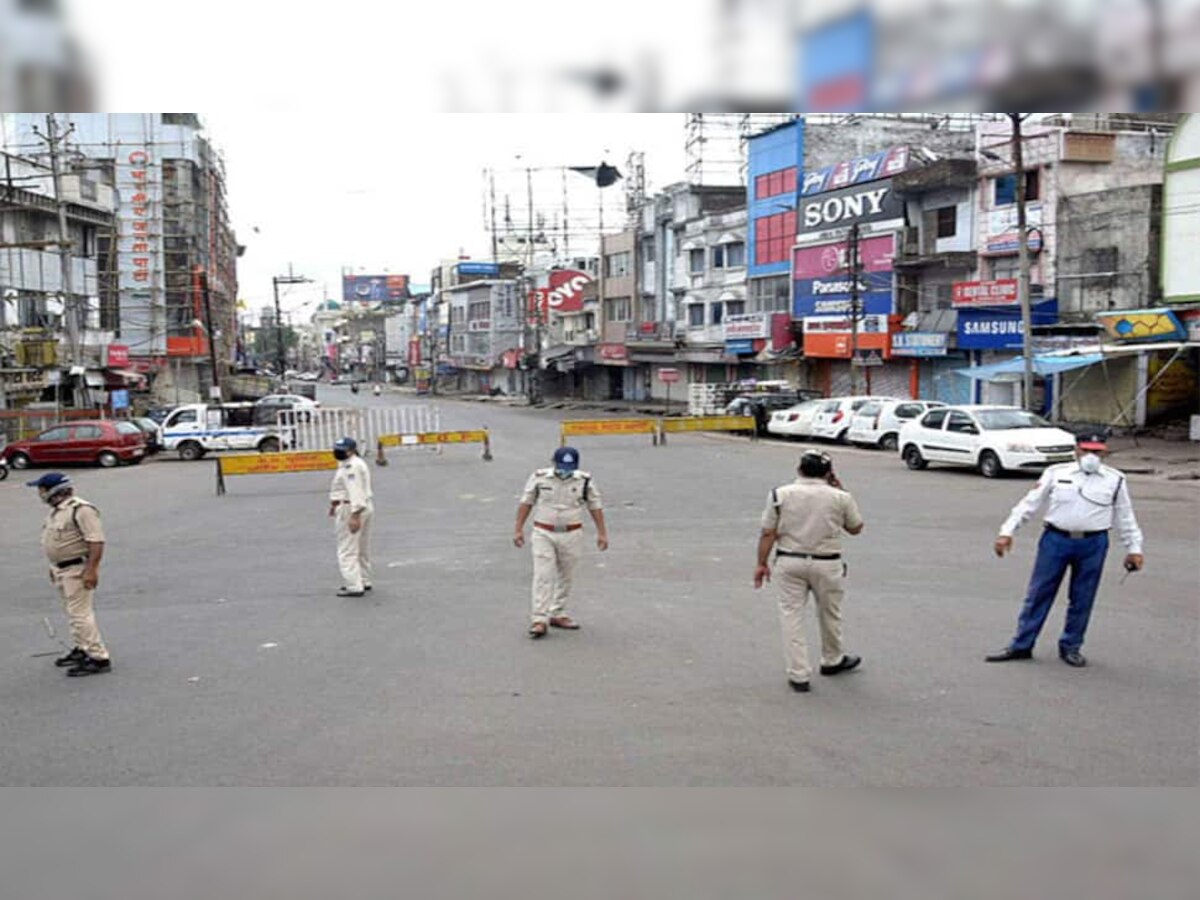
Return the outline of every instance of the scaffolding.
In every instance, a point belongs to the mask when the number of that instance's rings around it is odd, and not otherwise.
[[[791,121],[797,117],[794,113],[690,113],[685,116],[686,181],[696,185],[745,185],[748,165],[748,141],[753,136]]]

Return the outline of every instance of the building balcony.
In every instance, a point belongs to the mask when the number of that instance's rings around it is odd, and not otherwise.
[[[931,268],[939,268],[959,270],[973,270],[977,264],[977,252],[973,250],[938,250],[938,241],[932,234],[922,233],[919,228],[910,227],[903,230],[894,265],[897,270],[917,270]]]
[[[671,322],[653,322],[627,323],[627,328],[625,342],[630,345],[673,345],[675,340],[675,323]]]

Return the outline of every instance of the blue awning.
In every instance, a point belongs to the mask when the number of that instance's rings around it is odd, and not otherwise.
[[[1024,376],[1024,357],[1019,356],[1000,363],[957,369],[956,373],[975,380],[994,381],[1018,381]],[[1072,356],[1033,356],[1033,370],[1036,375],[1047,376],[1100,363],[1105,359],[1102,354],[1084,354]]]

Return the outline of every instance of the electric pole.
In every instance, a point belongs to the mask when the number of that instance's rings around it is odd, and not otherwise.
[[[289,273],[285,276],[276,276],[272,278],[274,299],[276,342],[276,359],[279,377],[283,379],[286,369],[286,356],[279,290],[279,285],[286,285],[310,283],[311,279],[301,276],[295,276],[289,265]]]
[[[60,137],[55,113],[46,114],[46,134],[41,136],[48,146],[56,209],[58,233],[57,240],[60,257],[61,280],[63,293],[64,315],[68,342],[68,363],[71,369],[80,365],[80,327],[78,306],[74,291],[71,245],[66,215],[66,203],[63,197],[59,160],[60,146],[75,128],[72,124]],[[81,378],[75,385],[75,406],[86,405],[86,382]]]
[[[194,272],[194,278],[201,296],[205,317],[205,325],[207,334],[212,383],[211,398],[219,402],[221,398],[221,393],[218,368],[218,362],[210,294],[209,281],[207,273],[202,267],[196,266]]]
[[[857,357],[858,343],[860,298],[859,291],[859,226],[856,221],[850,227],[847,250],[847,263],[850,280],[850,309],[851,331],[850,353],[851,379],[851,394],[856,397],[859,393],[859,361]]]
[[[1012,126],[1012,154],[1014,170],[1018,241],[1018,298],[1022,320],[1023,390],[1022,407],[1032,412],[1033,398],[1033,354],[1032,319],[1030,296],[1030,264],[1027,239],[1026,192],[1026,179],[1023,160],[1022,113],[1008,113]]]

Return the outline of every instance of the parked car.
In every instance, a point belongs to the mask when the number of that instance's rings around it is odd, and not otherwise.
[[[293,393],[277,393],[265,396],[255,401],[255,406],[279,406],[284,408],[305,409],[317,409],[321,404],[314,399]]]
[[[847,439],[852,415],[858,411],[868,402],[885,400],[894,398],[863,396],[848,396],[829,399],[821,402],[813,417],[809,436],[845,443]]]
[[[762,435],[768,433],[768,425],[774,412],[792,407],[805,400],[819,396],[818,392],[803,389],[797,390],[763,392],[751,392],[738,395],[729,402],[725,409],[725,414],[753,416],[756,421],[757,434]]]
[[[91,463],[108,468],[124,463],[139,464],[146,456],[146,441],[144,433],[137,425],[125,420],[79,420],[52,426],[30,439],[9,443],[2,452],[13,469],[24,469],[34,466],[55,466],[66,463]]]
[[[161,425],[170,414],[177,407],[173,405],[168,406],[152,407],[146,411],[146,417]]]
[[[146,449],[147,455],[154,455],[162,449],[161,430],[160,425],[154,419],[147,417],[136,417],[129,420],[143,431],[146,437]]]
[[[938,401],[916,400],[872,400],[862,405],[851,418],[847,438],[850,443],[871,446],[893,451],[897,450],[899,445],[899,432],[905,423],[918,417],[930,409],[947,405]]]
[[[320,406],[319,402],[301,395],[280,393],[266,396],[256,401],[254,405],[255,421],[260,424],[275,424],[277,420],[277,413],[285,411],[293,411],[297,414],[293,421],[310,421],[312,412]]]
[[[783,410],[773,412],[767,424],[768,433],[789,437],[807,437],[811,435],[812,421],[825,400],[806,400]]]
[[[901,456],[910,469],[924,469],[931,462],[977,468],[987,478],[999,477],[1007,470],[1040,470],[1051,464],[1071,461],[1074,457],[1075,437],[1069,432],[1053,426],[1041,417],[1016,407],[973,405],[937,408],[906,424],[900,432]]]

